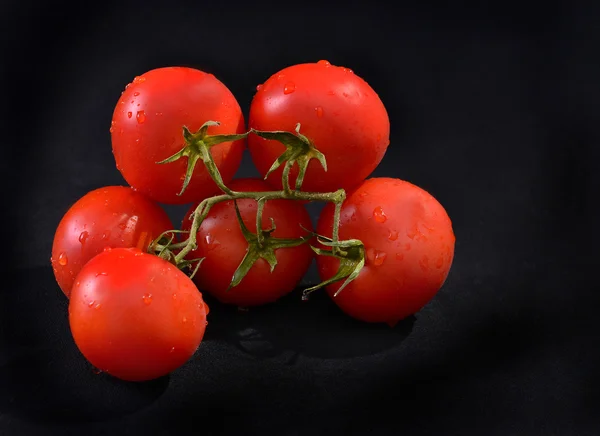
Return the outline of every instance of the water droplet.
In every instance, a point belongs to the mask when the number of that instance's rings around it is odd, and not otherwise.
[[[170,352],[171,353],[173,353],[175,351],[175,347],[171,347]]]
[[[130,118],[132,117],[132,112],[130,111],[127,112],[127,117]]]
[[[104,247],[103,252],[109,252],[113,249],[112,248],[107,246],[108,247]]]
[[[97,272],[95,275],[95,277],[102,276],[108,276],[108,273],[106,272]]]
[[[317,117],[321,118],[323,115],[323,108],[320,106],[316,106],[315,109]]]
[[[144,256],[145,253],[142,251],[137,251],[134,253],[134,257],[139,257]]]
[[[183,316],[182,321],[182,323],[187,323],[187,319],[186,316]]]
[[[291,82],[287,82],[284,86],[284,94],[290,94],[294,92],[296,88],[295,83]]]
[[[404,260],[404,254],[402,253],[396,253],[396,256],[395,256],[398,261],[400,261]]]
[[[118,224],[118,226],[121,230],[125,230],[126,226],[127,228],[127,224],[126,222],[122,222]]]
[[[410,229],[407,229],[406,234],[410,239],[414,239],[416,235],[416,229],[412,228],[408,228]]]
[[[205,326],[209,325],[208,324],[208,321],[205,321]]]
[[[373,216],[376,222],[380,223],[384,223],[387,219],[387,217],[384,212],[381,206],[379,206],[375,208],[373,212]]]
[[[175,293],[172,294],[172,299],[175,300],[177,299],[177,294]]]
[[[317,63],[317,64],[326,66],[330,66],[331,65],[329,61],[325,60],[319,60]]]
[[[110,236],[111,232],[110,230],[105,230],[107,231],[103,232],[102,236],[102,240],[108,240]]]
[[[62,266],[66,266],[68,263],[68,258],[66,253],[65,252],[61,252],[58,259],[58,263]]]
[[[88,305],[90,308],[94,306],[96,304],[95,300],[91,300],[88,304]]]
[[[256,91],[260,91],[263,87],[263,86],[264,85],[260,84],[256,86]]]
[[[95,305],[94,309],[97,310],[101,307],[101,303],[99,303]]]
[[[429,258],[426,256],[424,256],[420,259],[419,264],[422,270],[426,272],[429,268]]]
[[[137,111],[136,116],[136,117],[138,124],[141,124],[145,122],[146,118],[146,116],[143,110],[139,111]]]
[[[359,196],[364,198],[365,197],[369,194],[365,191],[364,191],[360,193]]]
[[[388,239],[392,241],[393,241],[397,240],[398,236],[398,231],[394,230],[389,230],[389,232]]]
[[[92,371],[93,373],[97,375],[103,374],[102,373],[103,371],[101,369],[94,367],[93,366]]]
[[[146,294],[142,296],[142,297],[144,304],[149,305],[152,303],[152,294]]]
[[[309,299],[309,294],[304,294],[303,292],[301,299],[301,301],[308,301]]]
[[[210,311],[209,307],[206,303],[202,303],[204,304],[205,314],[208,315]]]
[[[442,268],[443,264],[443,257],[440,257],[436,260],[435,267],[438,269]]]
[[[215,249],[216,247],[220,245],[220,243],[218,240],[214,239],[212,235],[210,233],[206,235],[204,239],[208,249],[211,250]]]
[[[335,91],[333,90],[329,90],[327,93],[327,95],[333,96],[335,95]]]
[[[136,76],[133,80],[133,83],[137,83],[136,84],[144,82],[146,80],[145,78],[140,76]]]
[[[78,239],[79,243],[80,242],[82,246],[82,249],[89,235],[87,231],[82,231]]]
[[[384,252],[376,249],[371,248],[367,250],[367,257],[371,263],[372,262],[374,266],[379,266],[383,264],[388,254]]]
[[[410,251],[411,249],[411,245],[410,243],[406,243],[404,246],[405,251]]]
[[[141,94],[139,92],[135,92],[134,91],[133,96],[138,96]]]
[[[78,288],[81,284],[81,282],[79,281],[78,282],[77,280],[76,285]]]

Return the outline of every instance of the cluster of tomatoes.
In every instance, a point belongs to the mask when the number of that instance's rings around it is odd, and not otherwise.
[[[438,291],[446,279],[453,260],[455,239],[451,221],[441,204],[430,194],[409,182],[393,178],[368,178],[383,158],[389,143],[390,124],[387,112],[377,93],[353,71],[322,61],[285,67],[256,88],[247,122],[233,93],[213,75],[189,67],[166,67],[148,71],[127,85],[116,105],[110,129],[115,165],[130,186],[109,186],[90,191],[71,206],[60,221],[54,237],[51,262],[57,283],[69,300],[69,322],[74,341],[87,360],[97,368],[123,380],[146,380],[163,376],[187,362],[200,346],[207,324],[208,307],[200,291],[207,293],[224,303],[245,307],[269,304],[295,289],[316,257],[321,284],[341,310],[360,321],[394,323],[420,310]],[[246,146],[263,179],[235,177]],[[180,224],[175,227],[160,204],[190,204],[190,208]],[[314,228],[304,204],[311,201],[327,201]]]

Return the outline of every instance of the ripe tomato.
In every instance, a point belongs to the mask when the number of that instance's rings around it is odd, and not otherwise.
[[[451,221],[442,205],[431,195],[424,190],[408,182],[391,178],[370,178],[347,196],[342,208],[339,231],[340,240],[359,239],[363,242],[366,253],[365,265],[357,277],[344,288],[333,300],[344,312],[357,319],[370,322],[385,322],[391,325],[421,309],[437,292],[443,284],[449,272],[453,260],[455,239]],[[328,204],[321,213],[317,226],[317,233],[331,238],[334,208]],[[318,256],[317,261],[319,273],[322,280],[332,277],[337,270],[339,260],[329,256]],[[343,280],[327,286],[327,293],[331,296],[342,286]]]
[[[228,290],[232,277],[247,252],[248,244],[240,228],[233,202],[229,201],[215,205],[200,227],[197,236],[198,247],[188,255],[189,259],[205,257],[193,279],[200,289],[212,295],[222,302],[242,306],[255,306],[272,302],[293,290],[304,276],[313,258],[313,253],[308,243],[289,248],[280,248],[275,250],[277,265],[271,273],[268,261],[260,257],[239,284]],[[312,224],[307,210],[299,202],[278,199],[266,202],[263,212],[262,229],[270,229],[272,217],[276,227],[272,234],[273,238],[299,238],[306,235],[307,231],[302,228],[312,231]],[[257,202],[251,199],[237,200],[241,217],[249,231],[256,234],[256,220]],[[234,191],[253,192],[262,192],[270,190],[270,186],[262,180],[249,178],[233,180],[229,185]],[[190,230],[191,222],[188,218],[194,210],[195,206],[186,213],[181,229]]]
[[[69,303],[69,319],[71,331],[76,345],[90,363],[101,370],[123,380],[134,381],[150,380],[168,374],[188,361],[198,348],[205,332],[208,308],[203,301],[202,296],[188,276],[171,264],[155,255],[143,252],[135,248],[117,248],[104,251],[92,259],[80,270]]]
[[[314,146],[325,155],[328,166],[327,173],[315,158],[310,161],[302,187],[303,191],[327,192],[342,188],[347,190],[359,184],[375,169],[382,159],[389,143],[390,125],[387,111],[379,97],[369,84],[348,69],[332,65],[325,61],[314,63],[297,64],[286,68],[271,76],[258,90],[252,100],[249,115],[249,127],[258,130],[268,131],[281,130],[293,132],[297,123],[301,124],[300,132],[311,140]],[[281,143],[251,134],[248,138],[248,146],[254,163],[263,177],[273,163],[286,149]],[[282,166],[268,176],[268,182],[276,187],[281,188]],[[290,174],[290,186],[294,185],[299,169],[295,164]]]
[[[239,104],[228,88],[214,76],[193,68],[181,67],[166,67],[151,70],[133,80],[125,89],[114,109],[111,128],[112,147],[117,166],[127,183],[154,200],[166,204],[183,204],[198,201],[219,191],[200,159],[196,164],[191,181],[182,195],[177,195],[181,191],[188,161],[185,157],[170,163],[156,164],[181,150],[185,144],[182,131],[184,125],[194,134],[206,121],[219,121],[220,125],[207,128],[209,134],[240,134],[245,132],[245,121]],[[245,139],[232,142],[226,142],[213,146],[211,153],[225,183],[233,177],[241,162]]]
[[[69,297],[75,277],[86,262],[99,253],[106,247],[135,247],[145,250],[152,241],[166,231],[173,229],[172,223],[165,211],[158,205],[130,187],[118,186],[108,186],[90,191],[74,203],[63,216],[56,230],[53,241],[51,262],[56,280],[64,294]]]

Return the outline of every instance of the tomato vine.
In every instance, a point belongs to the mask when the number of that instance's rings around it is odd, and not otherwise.
[[[203,259],[190,260],[185,257],[197,247],[197,232],[213,206],[224,201],[233,201],[240,227],[248,244],[247,252],[231,279],[230,288],[239,284],[256,260],[263,257],[269,264],[272,271],[277,265],[275,250],[298,246],[315,238],[320,246],[311,245],[312,250],[318,255],[332,256],[339,259],[340,263],[337,273],[329,279],[304,290],[302,297],[305,301],[311,292],[337,281],[345,280],[337,294],[360,273],[365,261],[365,252],[362,242],[356,239],[339,241],[339,227],[341,208],[346,196],[345,189],[339,189],[333,192],[311,192],[301,191],[308,163],[315,158],[327,172],[327,165],[325,157],[306,136],[300,132],[301,125],[297,124],[294,132],[282,131],[260,131],[252,129],[243,134],[223,135],[208,135],[208,127],[220,125],[218,121],[208,121],[195,133],[191,133],[187,127],[183,126],[183,134],[186,145],[178,152],[156,164],[168,164],[184,157],[188,159],[187,170],[179,196],[184,192],[192,176],[194,168],[198,160],[202,161],[211,177],[223,193],[202,200],[190,216],[192,223],[189,231],[180,232],[189,235],[182,242],[174,242],[174,231],[166,232],[154,240],[149,247],[150,251],[170,261],[181,269],[188,268],[195,274]],[[284,145],[286,149],[272,165],[264,179],[283,164],[282,190],[259,192],[241,192],[231,190],[224,182],[210,152],[212,146],[220,143],[242,139],[251,134],[267,139],[275,140]],[[274,222],[270,229],[262,229],[262,222],[264,206],[267,201],[279,199],[313,202],[331,202],[334,206],[334,220],[332,238],[327,238],[310,231],[303,237],[296,239],[272,238],[271,233],[274,229]],[[251,232],[244,224],[238,211],[236,200],[253,199],[257,201],[256,222],[256,233]],[[293,188],[289,182],[289,172],[294,165],[298,165],[298,176]]]

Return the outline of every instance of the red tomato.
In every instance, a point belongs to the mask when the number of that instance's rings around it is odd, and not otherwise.
[[[152,199],[165,204],[183,204],[198,201],[219,191],[206,170],[202,161],[198,160],[191,180],[184,193],[180,195],[188,161],[186,156],[172,163],[156,164],[181,150],[185,144],[182,131],[184,125],[194,134],[206,121],[219,121],[220,125],[207,128],[209,134],[236,134],[245,132],[245,121],[239,104],[228,88],[214,76],[193,68],[179,67],[167,67],[151,70],[136,78],[126,88],[115,107],[111,126],[112,148],[118,169],[129,184]],[[241,162],[245,140],[218,144],[212,147],[212,155],[225,183],[233,177]]]
[[[51,262],[57,282],[64,294],[69,297],[75,277],[84,264],[107,247],[135,247],[145,250],[152,241],[166,231],[173,229],[172,223],[165,211],[158,205],[130,187],[118,186],[109,186],[88,192],[70,207],[61,220],[56,230],[53,241]]]
[[[344,312],[357,319],[370,322],[384,322],[392,324],[418,311],[433,298],[445,281],[453,260],[455,239],[451,221],[442,205],[431,195],[419,187],[402,180],[390,178],[370,178],[347,196],[342,208],[339,231],[340,240],[359,239],[363,242],[366,252],[365,264],[358,277],[348,284],[333,300]],[[334,275],[339,264],[338,259],[328,256],[318,256],[317,264],[322,281]],[[334,208],[328,204],[320,215],[316,232],[331,238]],[[327,293],[331,296],[343,285],[343,280],[327,287]]]
[[[281,130],[293,132],[297,123],[301,124],[300,132],[311,140],[314,146],[325,155],[328,167],[327,173],[315,158],[310,161],[302,187],[303,191],[328,192],[341,188],[349,189],[359,184],[375,169],[382,159],[389,143],[390,125],[387,111],[379,97],[369,84],[348,69],[332,65],[325,61],[314,63],[298,64],[286,68],[271,76],[264,84],[260,85],[251,103],[249,118],[249,127],[258,130],[268,131]],[[261,174],[265,175],[273,163],[286,149],[281,143],[251,134],[248,138],[248,144],[252,159]],[[268,182],[277,188],[281,187],[283,165],[269,176]],[[294,184],[298,173],[296,164],[290,174],[290,185]]]
[[[200,289],[216,297],[219,301],[240,306],[255,306],[272,302],[293,290],[304,276],[313,258],[313,253],[308,242],[296,247],[275,249],[275,255],[278,263],[272,273],[267,261],[262,258],[258,259],[239,285],[227,290],[235,272],[246,253],[248,244],[240,228],[232,200],[214,205],[209,215],[202,224],[197,234],[198,248],[187,255],[189,259],[205,257],[193,279]],[[263,212],[262,229],[270,229],[272,217],[277,228],[271,235],[276,238],[299,238],[306,235],[307,231],[302,228],[312,231],[312,224],[307,210],[298,202],[278,199],[266,202]],[[236,201],[243,221],[251,233],[256,233],[256,219],[257,201],[250,199]],[[251,191],[262,192],[270,190],[270,186],[262,180],[247,178],[234,180],[228,185],[232,190],[247,192]],[[182,224],[182,229],[189,230],[191,222],[188,218],[196,207],[194,205],[186,214]]]
[[[90,363],[101,370],[123,380],[134,381],[150,380],[168,374],[188,361],[198,348],[205,332],[208,308],[203,301],[202,296],[188,276],[171,264],[155,255],[143,252],[135,248],[116,248],[99,254],[89,261],[78,274],[69,303],[69,319],[71,331],[76,345]]]

